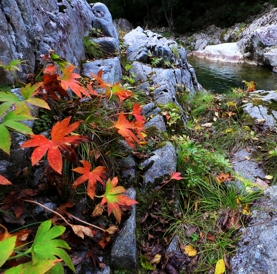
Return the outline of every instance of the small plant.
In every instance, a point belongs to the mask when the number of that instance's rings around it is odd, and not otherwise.
[[[84,40],[85,53],[86,53],[88,59],[101,58],[105,57],[104,56],[104,52],[99,44],[95,42],[93,42],[91,37],[85,37]]]
[[[163,62],[163,57],[153,57],[151,63],[152,66],[155,67],[161,66]]]
[[[24,274],[31,273],[46,273],[49,269],[51,273],[64,273],[63,266],[61,262],[62,261],[75,273],[75,269],[69,256],[63,249],[71,249],[63,239],[55,239],[64,233],[65,227],[57,225],[52,227],[51,221],[47,220],[41,224],[37,231],[34,241],[30,248],[26,249],[26,246],[17,246],[17,236],[6,233],[6,239],[0,242],[0,252],[1,256],[0,263],[0,267],[4,265],[5,262],[24,257],[28,258],[31,254],[31,261],[29,262],[20,264],[5,271],[5,273],[20,273]],[[13,255],[15,253],[18,255]]]
[[[178,47],[171,47],[171,49],[176,59],[177,57],[177,59],[180,58],[180,53]]]
[[[1,62],[0,63],[0,67],[1,67],[5,70],[10,72],[14,78],[16,82],[17,85],[18,83],[18,78],[16,72],[17,71],[21,72],[20,71],[20,70],[19,66],[24,64],[26,61],[27,60],[23,60],[16,59],[12,60],[8,65],[6,65]]]

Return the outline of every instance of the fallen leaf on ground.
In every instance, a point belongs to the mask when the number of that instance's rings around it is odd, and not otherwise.
[[[223,259],[221,259],[217,261],[215,270],[214,274],[223,274],[225,271],[225,264]]]
[[[186,245],[184,249],[184,254],[190,257],[193,257],[197,255],[197,251],[194,247],[190,245]]]
[[[5,176],[0,175],[0,185],[12,185],[12,184],[9,180],[4,177]]]
[[[88,227],[87,227],[80,225],[71,225],[71,227],[74,233],[81,238],[82,238],[83,240],[85,235],[91,237],[91,239],[94,235],[93,231]]]

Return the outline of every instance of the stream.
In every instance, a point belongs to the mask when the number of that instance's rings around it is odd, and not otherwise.
[[[212,92],[217,93],[225,93],[237,87],[243,88],[244,84],[241,82],[244,80],[249,82],[253,80],[256,82],[258,90],[277,90],[277,74],[273,72],[267,67],[257,66],[246,64],[237,64],[220,62],[216,61],[212,61],[200,58],[194,57],[187,57],[188,62],[192,65],[195,70],[198,81],[204,88]]]

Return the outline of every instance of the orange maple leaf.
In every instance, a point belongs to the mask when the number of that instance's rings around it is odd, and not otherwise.
[[[134,148],[135,147],[135,143],[140,144],[141,141],[145,141],[142,132],[145,132],[144,125],[140,123],[136,122],[128,121],[123,112],[121,112],[118,119],[117,123],[113,126],[117,129],[118,129],[118,133],[123,136],[125,140],[129,146]],[[133,133],[135,132],[138,136],[138,137]]]
[[[76,80],[81,78],[80,74],[74,73],[73,74],[74,66],[68,66],[63,69],[63,70],[62,69],[63,73],[62,77],[60,77],[61,85],[64,90],[68,90],[69,87],[79,98],[82,98],[82,94],[84,94],[86,96],[90,97],[86,89],[86,88],[81,85],[80,81]]]
[[[123,214],[122,210],[119,206],[130,206],[134,204],[139,203],[138,202],[132,199],[127,196],[121,194],[126,192],[125,188],[121,186],[116,186],[118,182],[118,178],[114,177],[111,181],[109,178],[106,184],[106,190],[103,198],[101,202],[101,204],[103,204],[107,203],[108,207],[108,214],[109,216],[112,212],[119,223],[120,223],[122,214]]]
[[[127,90],[121,86],[119,82],[114,85],[112,85],[111,91],[111,95],[109,97],[113,95],[116,95],[119,99],[121,105],[122,101],[130,97],[134,96],[134,95],[131,91]]]
[[[230,175],[232,174],[229,172],[227,173],[220,173],[220,175],[215,177],[216,180],[220,183],[221,183],[232,180],[234,177]]]
[[[138,104],[134,103],[132,113],[132,115],[136,118],[137,122],[142,124],[145,123],[145,119],[146,120],[144,116],[141,115],[142,111],[142,109],[139,103]]]
[[[44,74],[55,74],[59,73],[57,71],[57,67],[53,64],[49,64],[43,71]]]
[[[102,180],[106,178],[105,172],[107,171],[105,167],[103,166],[99,166],[94,169],[91,172],[91,166],[89,162],[85,160],[83,160],[79,161],[83,164],[83,167],[78,167],[71,170],[84,175],[80,176],[77,180],[76,179],[72,186],[73,189],[77,188],[79,185],[87,181],[88,181],[88,185],[87,192],[91,199],[94,199],[95,194],[95,190],[97,181],[103,184],[104,186],[104,181]]]
[[[12,183],[10,181],[0,174],[0,185],[12,185]]]
[[[34,165],[48,152],[47,158],[50,166],[57,172],[62,175],[62,152],[64,157],[68,160],[72,162],[76,162],[77,156],[74,150],[70,145],[77,145],[82,142],[91,141],[88,137],[78,135],[70,136],[66,136],[76,129],[77,129],[81,122],[82,121],[78,121],[70,125],[69,124],[71,117],[71,115],[63,120],[56,123],[53,127],[51,133],[52,140],[47,139],[44,135],[29,135],[32,139],[27,141],[20,146],[24,148],[29,147],[36,147],[33,152],[31,157],[32,165]]]
[[[96,75],[92,73],[90,73],[92,77],[96,79],[99,84],[99,88],[100,87],[105,89],[110,88],[113,86],[110,84],[105,82],[102,78],[103,71],[102,69],[96,74],[98,75]]]

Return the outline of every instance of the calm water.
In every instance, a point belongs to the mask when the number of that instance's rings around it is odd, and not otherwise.
[[[238,64],[226,63],[214,61],[210,61],[195,57],[188,57],[187,60],[195,69],[198,81],[204,88],[213,92],[219,93],[223,93],[229,91],[235,87],[239,87],[243,88],[242,80],[249,81],[254,80],[257,84],[257,89],[266,90],[277,90],[277,74],[272,72],[269,68],[258,66],[253,66],[246,64]]]

